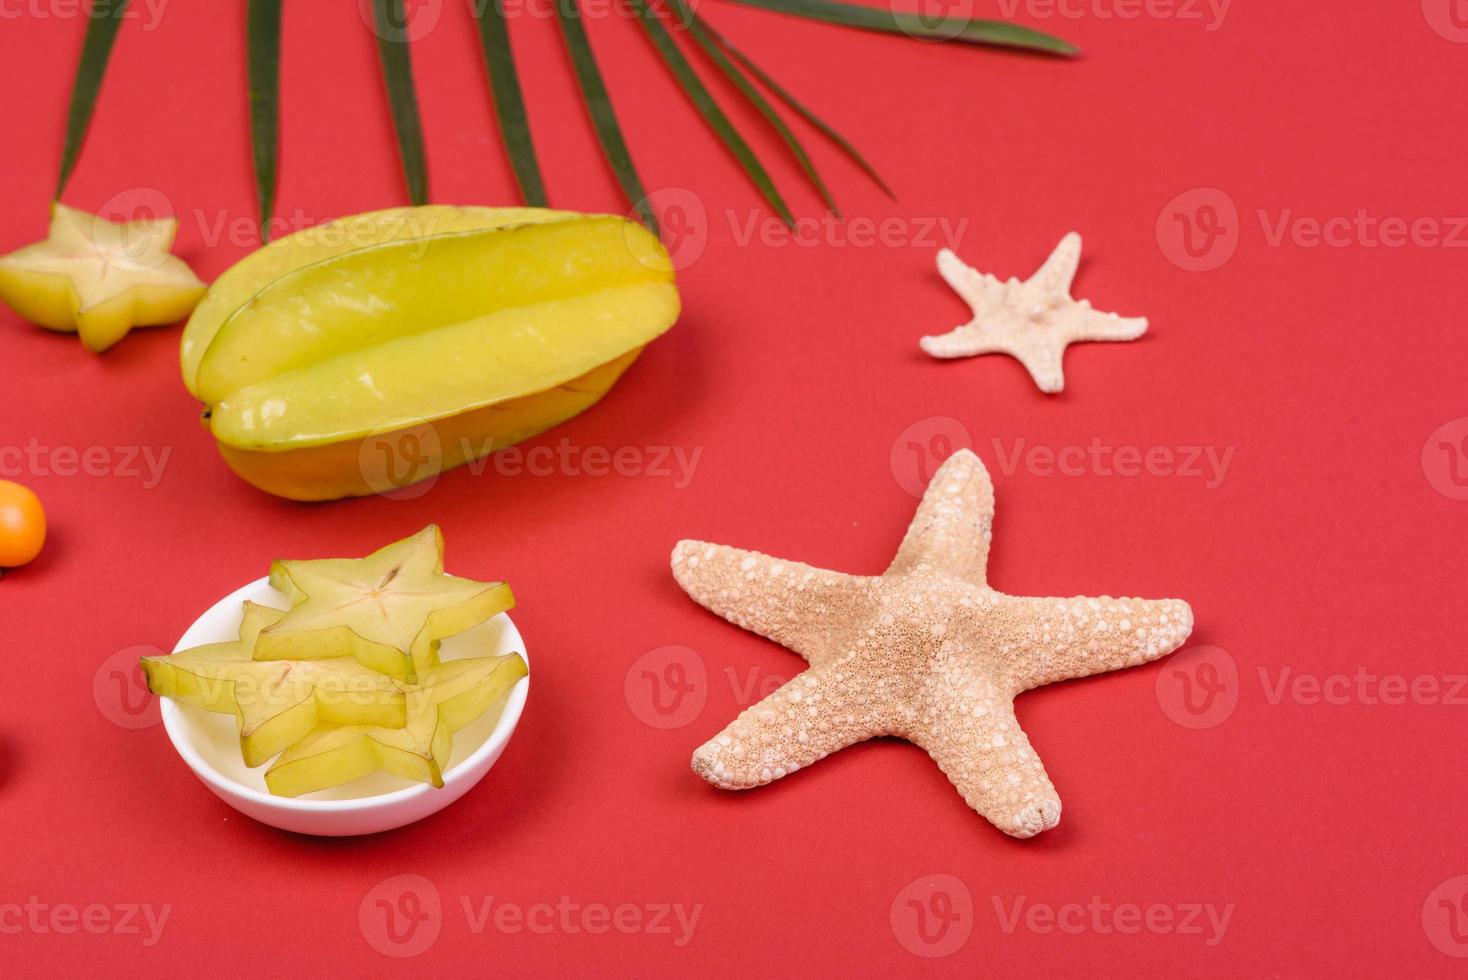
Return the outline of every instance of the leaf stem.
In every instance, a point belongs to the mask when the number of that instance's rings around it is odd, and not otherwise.
[[[591,49],[577,0],[554,0],[554,8],[583,99],[605,157],[626,197],[644,223],[656,233],[658,226],[647,195],[630,155],[601,73]]]
[[[402,0],[373,0],[374,23],[378,49],[388,95],[398,147],[411,202],[416,205],[427,203],[428,191],[423,136],[408,44],[407,20]]]
[[[122,19],[128,5],[128,0],[93,0],[88,16],[88,24],[73,85],[66,124],[65,137],[55,196],[59,200],[74,169],[92,119],[95,104]]]
[[[1079,53],[1077,48],[1065,40],[1011,22],[976,18],[951,18],[941,16],[935,20],[919,14],[879,7],[870,7],[830,0],[734,0],[734,2],[807,19],[937,41],[955,41],[1024,49],[1064,56],[1073,56]]]
[[[657,12],[644,0],[631,0],[646,34],[660,56],[704,121],[732,154],[765,199],[787,225],[793,225],[794,217],[760,161],[717,103],[676,44]]]
[[[282,0],[249,0],[247,8],[247,48],[253,164],[256,183],[261,241],[268,241],[276,196],[278,164],[280,42]]]
[[[501,137],[512,166],[524,204],[541,208],[547,204],[547,198],[532,138],[521,86],[509,41],[503,0],[477,0],[470,5],[479,28],[480,38]]]

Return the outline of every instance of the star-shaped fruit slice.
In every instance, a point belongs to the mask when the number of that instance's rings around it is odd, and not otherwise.
[[[142,658],[142,666],[151,692],[209,710],[236,714],[242,753],[247,766],[258,766],[324,722],[401,726],[407,722],[407,698],[399,684],[345,656],[308,662],[254,660],[251,653],[261,631],[284,616],[283,611],[246,602],[239,641],[207,645],[164,656]]]
[[[940,274],[971,308],[973,319],[945,334],[921,338],[921,349],[937,358],[960,358],[999,351],[1019,359],[1043,393],[1057,393],[1065,387],[1062,366],[1064,350],[1070,343],[1086,341],[1130,341],[1146,333],[1148,320],[1095,311],[1088,300],[1076,301],[1069,295],[1081,253],[1081,237],[1073,232],[1065,236],[1041,268],[1025,282],[1012,278],[1005,281],[973,269],[946,248],[936,258]]]
[[[48,237],[0,258],[0,297],[25,319],[54,330],[78,333],[84,345],[94,352],[102,352],[123,338],[132,328],[168,324],[184,319],[198,303],[208,288],[183,261],[170,253],[178,226],[175,218],[157,218],[117,223],[58,203],[54,204]]]
[[[881,576],[849,575],[727,547],[681,541],[672,556],[672,573],[693,599],[733,623],[784,645],[806,659],[810,667],[749,709],[692,755],[693,770],[718,788],[745,789],[787,776],[852,743],[879,736],[899,736],[924,748],[972,807],[1008,835],[1030,838],[1059,822],[1061,801],[1013,711],[1015,695],[1038,686],[1146,663],[1177,649],[1190,634],[1194,619],[1188,603],[1174,599],[1009,596],[989,587],[986,570],[994,510],[993,485],[980,459],[967,449],[951,456],[935,474],[894,560]]]
[[[377,771],[440,787],[451,751],[453,734],[478,718],[528,672],[524,659],[516,653],[507,656],[453,660],[425,669],[422,684],[408,690],[408,722],[403,728],[323,724],[286,750],[265,773],[266,786],[274,795],[295,796],[339,785]]]
[[[256,660],[305,660],[348,655],[366,666],[409,683],[416,683],[422,670],[437,663],[438,641],[472,628],[515,605],[511,589],[505,582],[481,582],[443,574],[443,536],[435,524],[410,537],[389,545],[362,559],[282,560],[272,566],[270,583],[292,601],[292,609],[277,623],[263,630],[255,650]]]

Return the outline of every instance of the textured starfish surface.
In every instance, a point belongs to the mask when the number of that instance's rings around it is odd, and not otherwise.
[[[1006,834],[1027,838],[1057,825],[1061,801],[1014,714],[1013,697],[1036,686],[1146,663],[1177,649],[1191,633],[1193,614],[1185,601],[1105,597],[1039,598],[1009,596],[992,589],[985,580],[994,506],[992,482],[977,455],[961,449],[937,471],[893,562],[881,576],[852,576],[744,550],[684,540],[672,552],[672,573],[693,599],[731,622],[785,646],[806,659],[810,667],[749,709],[692,755],[693,770],[721,789],[747,789],[786,776],[846,746],[876,736],[899,736],[925,749],[973,808]]]
[[[1005,282],[971,268],[948,249],[941,250],[936,261],[941,276],[971,307],[973,319],[943,335],[922,337],[920,345],[928,354],[941,358],[957,358],[997,352],[1012,355],[1024,365],[1042,392],[1057,393],[1064,388],[1062,363],[1065,347],[1071,343],[1089,341],[1130,341],[1146,333],[1146,318],[1126,318],[1094,310],[1088,300],[1075,301],[1069,294],[1081,254],[1081,237],[1073,232],[1066,235],[1040,269],[1024,282],[1011,278]]]
[[[114,222],[56,203],[47,238],[0,258],[0,297],[28,320],[58,331],[77,332],[88,349],[99,352],[115,344],[135,326],[163,325],[183,319],[203,297],[206,287],[183,261],[170,254],[177,227],[176,218]]]
[[[414,684],[420,671],[437,663],[438,642],[481,623],[515,605],[512,592],[505,582],[482,582],[444,574],[442,533],[432,524],[411,537],[392,543],[362,559],[280,560],[272,565],[270,583],[289,598],[293,606],[280,621],[263,630],[253,653],[256,660],[304,660],[350,655],[373,669]]]

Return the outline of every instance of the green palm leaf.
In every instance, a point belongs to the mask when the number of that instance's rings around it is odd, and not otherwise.
[[[743,68],[795,112],[835,144],[874,181],[887,196],[895,200],[896,196],[877,171],[855,147],[845,137],[807,107],[719,32],[694,12],[694,22],[705,33],[710,36]]]
[[[950,21],[945,18],[935,23],[918,14],[896,11],[882,7],[869,7],[828,0],[734,0],[734,2],[804,18],[853,27],[943,41],[950,40],[981,44],[1020,48],[1072,57],[1079,50],[1066,41],[1023,26],[1001,21],[974,18]]]
[[[73,85],[65,132],[65,138],[55,195],[59,199],[73,171],[92,118],[96,100],[128,0],[94,0],[89,13],[89,20]]]
[[[403,0],[372,0],[379,56],[384,74],[399,152],[411,201],[416,205],[425,204],[428,196],[424,146],[417,97],[413,80]]]
[[[500,133],[525,204],[538,207],[546,205],[547,199],[531,135],[520,83],[508,37],[503,0],[482,0],[470,6],[477,21]]]
[[[605,83],[590,47],[577,0],[554,0],[553,4],[586,107],[604,154],[624,194],[647,226],[657,232],[657,223],[640,178],[633,164],[612,105]]]
[[[268,241],[277,185],[279,110],[279,85],[281,0],[249,0],[247,11],[247,48],[253,161],[256,183],[261,240]]]
[[[716,35],[683,0],[668,0],[681,22],[686,24],[695,41],[713,63],[736,87],[778,134],[822,197],[828,208],[839,217],[840,211],[829,189],[815,167],[803,145],[777,113],[768,101],[752,84],[718,44]]]
[[[793,216],[761,163],[718,105],[677,46],[658,14],[643,0],[632,0],[643,27],[654,47],[706,123],[730,151],[770,205],[787,225],[793,225]]]

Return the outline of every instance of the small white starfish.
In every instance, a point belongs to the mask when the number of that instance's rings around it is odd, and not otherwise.
[[[1075,231],[1066,235],[1036,274],[1022,282],[1014,278],[1003,281],[968,266],[949,249],[941,250],[936,260],[941,276],[971,307],[973,319],[943,335],[922,337],[920,347],[935,358],[955,358],[995,352],[1007,353],[1022,362],[1042,392],[1055,393],[1064,389],[1062,357],[1068,343],[1088,341],[1132,341],[1146,332],[1148,320],[1095,311],[1088,300],[1075,301],[1069,294],[1081,253],[1081,237]]]

